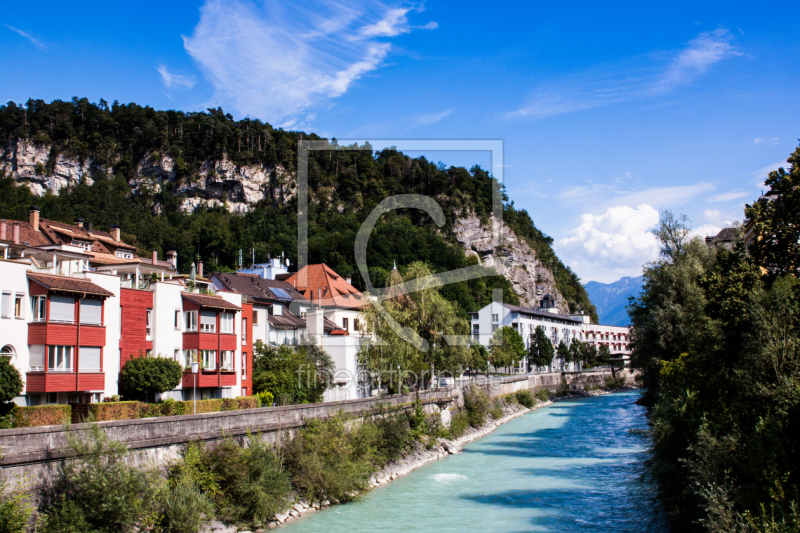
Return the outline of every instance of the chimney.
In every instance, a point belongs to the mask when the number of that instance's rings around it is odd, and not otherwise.
[[[346,282],[349,284],[351,284],[351,280],[352,280],[351,276],[347,276],[346,278]]]
[[[93,224],[94,223],[90,222],[88,224],[88,233],[91,234],[92,234],[93,230]]]
[[[203,262],[199,262],[198,265],[198,271],[197,276],[201,278],[203,277]]]
[[[110,233],[113,239],[118,242],[121,240],[120,230],[120,226],[118,225],[112,225],[110,228]]]
[[[13,240],[14,244],[20,244],[20,229],[19,222],[14,221],[13,226],[13,231],[12,229]]]
[[[177,270],[177,253],[175,250],[171,250],[167,252],[166,257],[167,255],[167,260],[171,263],[174,270]]]
[[[29,222],[33,229],[38,232],[40,231],[39,224],[40,208],[34,205],[30,207],[29,214]]]
[[[4,218],[4,220],[0,221],[0,240],[7,240],[7,222]]]
[[[84,219],[82,218],[76,218],[76,224],[79,228],[83,228],[84,224]]]
[[[152,255],[152,264],[155,265],[157,264],[157,259],[158,255],[157,250],[153,250]]]

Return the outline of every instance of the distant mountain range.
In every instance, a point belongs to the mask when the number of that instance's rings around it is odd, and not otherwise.
[[[643,276],[633,277],[624,277],[615,282],[606,284],[593,281],[588,282],[584,286],[592,302],[596,307],[601,324],[620,326],[627,326],[631,324],[627,312],[628,298],[632,296],[637,297],[642,290]]]

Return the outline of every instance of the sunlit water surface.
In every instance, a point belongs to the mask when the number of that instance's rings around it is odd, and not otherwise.
[[[489,435],[466,446],[464,453],[432,462],[397,480],[375,489],[357,502],[336,506],[303,518],[281,529],[286,533],[317,532],[343,533],[428,531],[433,532],[506,532],[541,531],[668,532],[666,517],[656,502],[654,487],[643,478],[647,453],[642,438],[629,433],[629,429],[646,429],[645,409],[635,404],[637,391],[589,398],[563,401],[512,420]]]

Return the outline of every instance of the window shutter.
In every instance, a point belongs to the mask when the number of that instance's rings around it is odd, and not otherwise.
[[[200,321],[201,325],[205,326],[209,326],[212,328],[216,328],[216,313],[213,311],[201,311],[200,316]]]
[[[45,359],[45,345],[29,345],[30,358],[30,362],[29,364],[32,369],[35,368],[42,370],[44,369]]]
[[[2,301],[0,305],[0,316],[6,318],[10,317],[10,303],[11,295],[8,293],[2,293]]]
[[[79,354],[79,370],[83,372],[99,372],[101,368],[101,347],[85,347],[81,346]]]
[[[80,315],[81,323],[86,324],[102,324],[102,311],[103,301],[99,299],[82,299],[80,302]]]
[[[61,321],[70,322],[74,321],[74,297],[60,296],[55,295],[50,297],[50,319],[56,321]]]

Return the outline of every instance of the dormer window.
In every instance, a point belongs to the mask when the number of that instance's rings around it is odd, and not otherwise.
[[[91,252],[91,248],[92,244],[90,241],[85,241],[74,239],[73,239],[71,243],[72,247],[73,246],[79,247],[83,249],[87,252]]]
[[[134,257],[132,252],[131,251],[118,249],[115,253],[115,256],[119,258],[126,259],[133,259]]]

